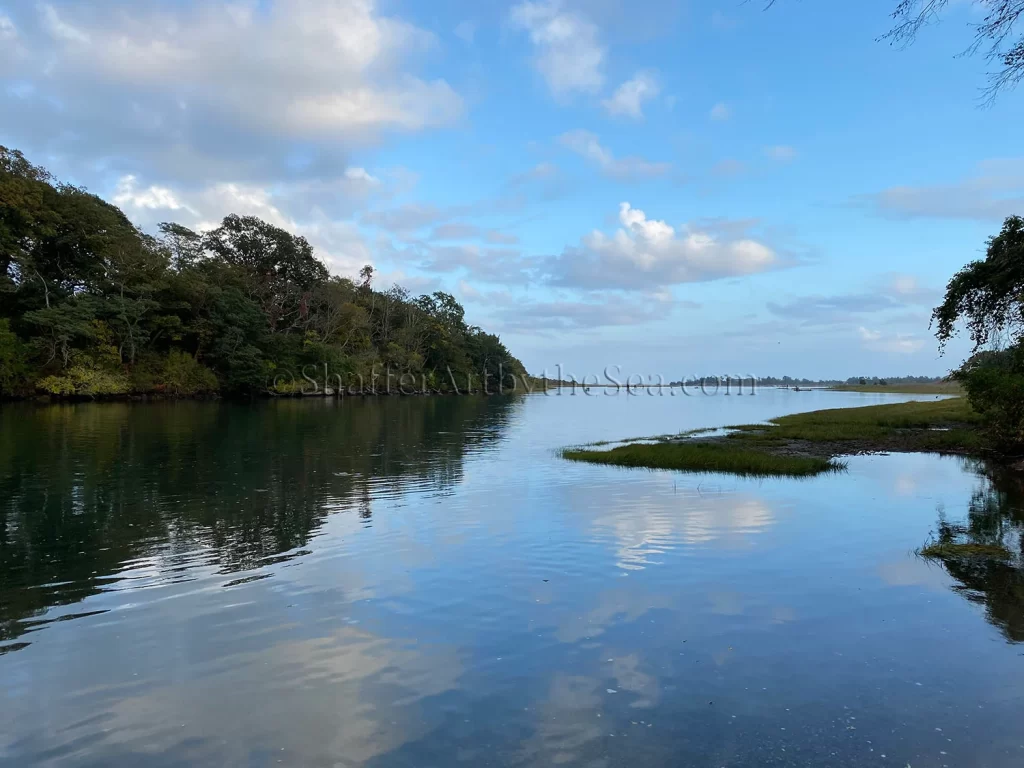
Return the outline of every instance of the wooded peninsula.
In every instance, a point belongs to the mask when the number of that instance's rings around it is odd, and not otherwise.
[[[254,217],[230,215],[215,229],[198,233],[176,223],[162,223],[155,238],[132,224],[120,209],[82,188],[59,181],[16,150],[0,147],[0,397],[43,395],[66,397],[112,397],[149,394],[176,396],[248,396],[269,391],[286,394],[303,383],[302,371],[327,371],[337,386],[363,392],[386,368],[416,382],[419,391],[456,392],[466,382],[525,376],[525,369],[496,335],[466,324],[463,306],[447,292],[415,296],[398,286],[381,291],[373,286],[374,269],[366,265],[357,281],[332,275],[306,239]]]

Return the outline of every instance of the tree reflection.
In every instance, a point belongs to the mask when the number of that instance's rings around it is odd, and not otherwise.
[[[979,462],[970,462],[968,467],[984,478],[982,485],[972,493],[965,522],[950,522],[940,507],[934,559],[940,561],[945,569],[957,582],[954,589],[970,601],[984,606],[987,618],[1010,642],[1024,642],[1024,484],[1018,476]]]
[[[375,500],[417,488],[442,491],[460,482],[466,454],[500,438],[520,400],[512,398],[437,397],[334,400],[283,400],[242,405],[187,402],[145,405],[119,403],[45,406],[16,405],[0,408],[0,642],[11,641],[44,622],[48,609],[78,602],[117,584],[131,570],[133,579],[158,583],[188,579],[193,568],[205,565],[223,573],[249,570],[300,554],[330,513],[351,511],[369,524]]]

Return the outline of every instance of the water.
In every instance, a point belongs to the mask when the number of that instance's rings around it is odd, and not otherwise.
[[[912,554],[942,525],[979,540],[1003,539],[1019,548],[1024,493],[1011,481],[989,478],[976,463],[927,455],[853,457],[847,474],[804,480],[760,481],[572,464],[554,453],[566,444],[757,420],[788,412],[913,397],[763,390],[756,397],[554,396],[149,405],[3,406],[0,410],[0,763],[8,765],[597,766],[1020,766],[1023,761],[1024,584],[1018,562],[946,570]]]

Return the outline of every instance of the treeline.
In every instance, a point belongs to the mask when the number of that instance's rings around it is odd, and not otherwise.
[[[273,389],[283,393],[307,385],[304,370],[350,390],[368,390],[389,371],[420,390],[449,392],[526,374],[497,336],[466,324],[463,308],[453,296],[443,292],[414,297],[404,288],[374,289],[372,266],[364,267],[357,281],[331,275],[307,240],[253,217],[228,216],[217,229],[199,233],[174,223],[161,224],[158,238],[138,230],[118,208],[79,187],[59,182],[16,150],[0,147],[0,396],[48,395],[93,397],[156,393],[178,396],[251,395]]]
[[[858,377],[851,377],[844,380],[840,379],[820,379],[794,378],[789,376],[777,377],[772,376],[764,377],[758,377],[758,381],[761,385],[772,386],[826,386],[849,385],[853,386],[878,385],[932,384],[941,382],[945,379],[940,377],[918,376],[907,376],[881,377],[874,376]]]

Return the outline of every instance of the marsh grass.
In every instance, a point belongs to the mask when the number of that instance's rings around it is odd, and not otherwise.
[[[800,477],[844,470],[845,466],[842,462],[814,457],[782,456],[755,450],[743,450],[718,443],[661,443],[653,444],[630,444],[606,451],[596,451],[583,448],[563,449],[562,457],[569,460],[629,467],[682,470],[703,473],[728,473],[742,476],[763,477],[779,476]]]
[[[731,439],[749,442],[775,442],[795,440],[818,442],[869,440],[887,437],[900,430],[939,430],[947,427],[978,423],[980,418],[961,397],[940,400],[824,410],[786,416],[774,419],[766,425],[743,425],[732,427]],[[945,433],[935,432],[934,444],[950,444],[956,439],[964,439],[972,431],[957,428]]]
[[[935,542],[920,549],[918,553],[922,558],[943,560],[956,559],[964,560],[968,559],[1009,560],[1012,556],[1008,548],[1001,544],[991,544],[943,542]]]
[[[630,467],[683,470],[693,472],[718,472],[749,476],[782,476],[799,477],[843,470],[846,465],[833,457],[850,453],[894,450],[957,453],[976,453],[987,447],[984,435],[977,427],[980,419],[963,398],[946,399],[817,411],[780,417],[765,423],[740,425],[718,429],[704,429],[674,434],[579,446],[562,450],[564,459]],[[610,450],[593,450],[607,445],[617,445]]]

